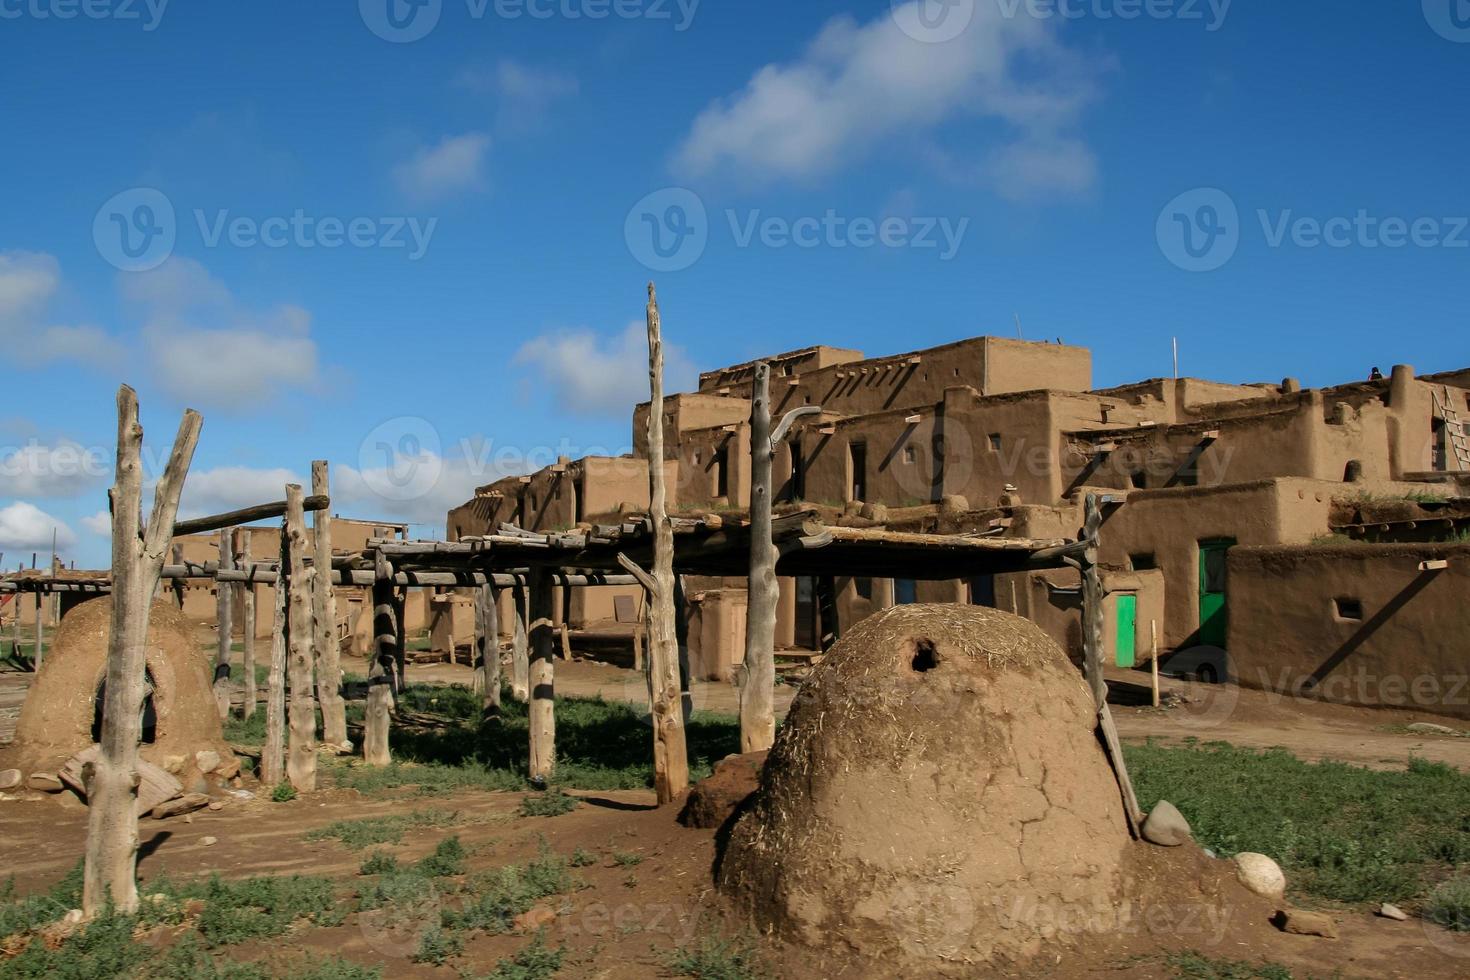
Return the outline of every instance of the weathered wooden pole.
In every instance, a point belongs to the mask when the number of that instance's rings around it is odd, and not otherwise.
[[[779,593],[775,572],[777,553],[772,537],[772,477],[771,422],[769,403],[770,364],[761,361],[755,368],[750,429],[751,477],[748,594],[748,608],[745,653],[739,690],[740,708],[741,752],[748,753],[768,750],[774,742],[775,727],[773,697],[775,677],[774,658],[774,641]]]
[[[255,673],[256,591],[255,584],[245,584],[242,593],[242,667],[244,683],[242,709],[242,717],[248,721],[256,712],[258,695]],[[241,564],[248,567],[251,563],[251,530],[241,529],[238,550]]]
[[[1160,694],[1158,652],[1157,621],[1151,619],[1150,623],[1151,675],[1151,702],[1153,707],[1158,708],[1160,704]]]
[[[528,703],[530,694],[528,637],[527,620],[528,605],[525,587],[518,583],[513,588],[512,596],[513,614],[511,692],[514,699],[522,703]]]
[[[89,806],[82,909],[90,919],[110,906],[127,915],[137,910],[136,863],[138,844],[136,803],[140,776],[138,767],[146,670],[146,644],[151,602],[173,531],[180,495],[203,420],[194,410],[185,410],[166,468],[155,489],[152,513],[146,528],[141,523],[142,478],[141,451],[143,435],[135,391],[124,384],[118,391],[118,437],[112,505],[112,607],[99,756],[83,770]]]
[[[312,610],[315,627],[314,634],[316,680],[323,721],[323,740],[331,746],[345,746],[348,742],[345,715],[345,705],[341,695],[340,647],[337,639],[335,599],[331,579],[332,549],[330,512],[326,510],[313,511],[313,536],[314,568],[318,571],[313,575]],[[312,496],[329,497],[329,474],[327,461],[320,460],[312,462]]]
[[[374,636],[373,659],[369,675],[368,703],[364,723],[364,760],[368,765],[385,766],[390,763],[389,734],[393,696],[392,671],[396,670],[398,631],[392,567],[386,555],[379,550],[376,554],[375,577],[372,587]]]
[[[489,583],[477,588],[475,595],[475,648],[477,658],[477,681],[482,697],[482,716],[498,715],[501,707],[501,675],[498,614],[499,590]]]
[[[218,631],[217,648],[214,671],[213,690],[221,720],[227,720],[229,716],[231,696],[230,667],[232,656],[233,629],[233,587],[229,582],[216,579],[216,610]],[[225,528],[218,532],[219,569],[223,571],[235,569],[233,529]]]
[[[530,651],[529,674],[530,697],[529,720],[530,747],[529,775],[532,783],[544,787],[553,774],[555,762],[554,672],[555,628],[552,622],[554,605],[552,579],[549,570],[542,566],[531,569],[529,577],[529,615]]]
[[[278,575],[274,588],[273,619],[271,639],[271,654],[268,672],[265,740],[262,750],[260,779],[264,786],[272,788],[285,782],[285,718],[286,714],[285,683],[288,654],[289,582],[286,575]],[[280,541],[281,568],[288,569],[289,561],[285,530],[283,526]]]
[[[674,545],[672,527],[667,515],[664,470],[663,403],[663,354],[660,317],[654,283],[649,283],[646,313],[651,401],[648,417],[650,516],[655,534],[653,588],[649,598],[649,653],[654,745],[655,790],[661,806],[679,797],[688,787],[688,763],[683,718],[678,644],[675,621]]]
[[[286,529],[290,578],[289,648],[290,698],[288,714],[287,780],[298,793],[315,791],[316,783],[316,701],[313,679],[313,641],[315,629],[311,606],[312,570],[308,570],[305,559],[307,533],[302,505],[304,494],[300,485],[287,485]]]
[[[44,599],[42,594],[39,590],[34,593],[34,637],[33,658],[36,670],[40,671],[43,661],[45,630],[43,620]]]

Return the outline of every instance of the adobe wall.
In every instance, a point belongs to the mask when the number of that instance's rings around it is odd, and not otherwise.
[[[749,399],[698,393],[680,393],[666,396],[664,400],[664,426],[665,458],[674,458],[684,434],[693,430],[748,422],[751,410]],[[647,418],[650,403],[642,403],[635,407],[633,418],[633,456],[642,459],[648,459]]]
[[[687,605],[689,666],[691,679],[730,682],[734,680],[738,669],[744,660],[748,598],[745,590],[720,588],[691,594]]]
[[[863,351],[819,345],[776,355],[763,359],[771,365],[772,378],[784,378],[839,364],[863,361]],[[699,376],[698,391],[702,393],[728,393],[743,385],[747,395],[758,361],[750,361],[704,373]]]
[[[686,509],[715,507],[748,508],[750,484],[750,432],[748,424],[741,422],[728,432],[723,426],[687,431],[677,448],[677,463],[674,481],[668,486],[670,503]],[[726,490],[724,495],[719,494],[716,462],[722,452],[724,461]]]
[[[577,486],[581,508],[580,519],[590,521],[613,517],[621,513],[646,509],[649,503],[649,472],[646,460],[629,457],[592,457],[572,464],[578,476]]]
[[[1229,650],[1232,675],[1244,686],[1365,706],[1407,708],[1462,718],[1470,717],[1470,683],[1465,656],[1465,638],[1470,632],[1470,545],[1391,544],[1320,547],[1236,548],[1229,553],[1230,609]],[[1448,560],[1447,570],[1421,571],[1418,564],[1427,559]],[[1344,617],[1338,600],[1352,601],[1359,606]]]

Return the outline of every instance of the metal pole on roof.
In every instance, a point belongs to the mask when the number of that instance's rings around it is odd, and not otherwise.
[[[1177,336],[1172,339],[1173,354],[1174,376],[1176,380],[1179,378],[1179,366],[1178,345]]]

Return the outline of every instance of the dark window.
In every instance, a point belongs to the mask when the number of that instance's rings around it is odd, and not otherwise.
[[[791,495],[793,499],[805,499],[805,468],[800,439],[796,438],[790,441],[789,446],[792,467],[791,484]]]
[[[1224,593],[1226,588],[1227,551],[1223,548],[1210,548],[1205,551],[1204,570],[1204,587],[1206,592],[1213,593]]]
[[[728,450],[723,445],[715,454],[712,460],[712,465],[714,472],[714,497],[724,497],[728,495]]]
[[[996,597],[995,580],[993,575],[974,577],[970,581],[970,601],[972,605],[997,608]]]
[[[1351,598],[1339,597],[1334,600],[1334,607],[1336,616],[1339,620],[1348,621],[1361,621],[1363,617],[1363,608],[1360,600]]]
[[[1141,553],[1129,555],[1129,568],[1133,571],[1138,571],[1156,569],[1157,565],[1156,558],[1154,553]]]
[[[998,433],[991,433],[988,438],[991,451],[996,452],[1000,452],[1002,447],[1002,436]]]
[[[916,462],[916,452],[915,447],[909,446],[904,448],[904,462],[908,464],[912,464]]]
[[[853,580],[856,593],[861,599],[870,600],[872,597],[872,579],[868,577],[855,577]]]
[[[851,471],[850,500],[859,501],[866,501],[866,444],[859,442],[849,443],[849,452]]]
[[[1130,487],[1136,489],[1147,489],[1146,471],[1143,467],[1139,467],[1129,470],[1128,475]]]
[[[913,604],[917,603],[916,581],[912,579],[894,579],[894,600],[896,605]]]

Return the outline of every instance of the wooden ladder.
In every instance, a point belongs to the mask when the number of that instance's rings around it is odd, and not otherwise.
[[[1446,452],[1446,469],[1450,469],[1449,463],[1451,456],[1456,464],[1455,468],[1461,471],[1470,470],[1470,439],[1460,415],[1452,406],[1452,397],[1447,384],[1443,389],[1443,398],[1439,389],[1432,389],[1437,413],[1445,424]]]

